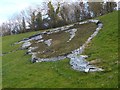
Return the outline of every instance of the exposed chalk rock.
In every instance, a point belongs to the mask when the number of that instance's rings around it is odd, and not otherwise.
[[[94,23],[98,23],[100,21],[98,20],[87,20],[90,22]]]
[[[31,44],[30,42],[26,42],[22,45],[22,49],[24,49],[28,48]]]
[[[88,72],[102,71],[103,71],[103,69],[96,67],[92,65],[89,65],[89,62],[86,61],[84,57],[80,56],[73,55],[73,57],[70,57],[70,64],[72,67],[74,69],[79,71]]]
[[[42,35],[40,35],[35,37],[32,39],[37,40],[42,39]]]
[[[34,50],[38,48],[39,47],[29,47],[27,53],[28,54],[32,54],[33,53],[32,50]]]
[[[82,57],[86,59],[87,58],[89,57],[86,55],[79,55]]]
[[[82,21],[84,22],[79,22],[79,24],[84,24],[89,22],[87,21]]]
[[[75,35],[75,32],[78,30],[76,29],[71,29],[67,31],[65,31],[70,33],[70,39],[66,42],[70,42],[74,37]]]
[[[44,40],[42,39],[40,40],[38,40],[37,43],[44,42]]]
[[[52,39],[47,39],[49,40],[45,40],[44,42],[47,46],[51,46],[51,43]]]
[[[66,28],[69,28],[74,26],[74,24],[70,24],[72,25],[67,25]]]
[[[36,53],[32,53],[32,55],[31,62],[34,63],[39,59],[36,57]]]
[[[66,58],[65,56],[56,56],[58,57],[46,58],[39,58],[35,61],[37,62],[41,62],[46,61],[46,62],[55,61],[62,60]],[[33,59],[34,59],[34,58],[33,57]]]

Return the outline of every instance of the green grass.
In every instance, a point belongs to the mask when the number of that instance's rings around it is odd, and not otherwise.
[[[100,17],[97,19],[100,19],[104,25],[103,29],[98,34],[87,47],[84,53],[85,54],[89,55],[88,61],[89,60],[100,59],[101,61],[100,66],[101,66],[107,70],[108,71],[103,72],[87,73],[80,72],[73,70],[69,64],[69,60],[67,59],[61,61],[51,62],[32,63],[28,60],[32,57],[28,55],[23,54],[27,51],[23,50],[20,50],[3,56],[2,59],[2,70],[3,88],[114,88],[118,87],[118,68],[116,62],[118,59],[117,52],[118,54],[118,12],[114,12]],[[36,33],[38,32],[29,32],[31,33],[20,34],[18,35],[6,36],[2,38],[3,42],[2,44],[3,52],[7,52],[17,48],[20,46],[12,47],[11,44],[15,42],[31,35]]]

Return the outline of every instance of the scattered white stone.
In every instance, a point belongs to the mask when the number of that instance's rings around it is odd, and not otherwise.
[[[89,22],[96,23],[98,23],[99,20],[89,20]]]
[[[38,40],[37,43],[43,42],[45,40],[42,39],[40,40]]]
[[[52,39],[47,39],[49,40],[45,40],[44,42],[47,46],[51,46],[51,43]]]
[[[35,37],[34,36],[34,40],[37,40],[42,39],[42,35],[39,35]]]
[[[70,42],[74,37],[75,35],[75,32],[78,30],[76,29],[71,29],[67,31],[65,31],[70,33],[70,39],[66,42]]]
[[[89,22],[87,21],[82,21],[84,22],[79,22],[79,24],[84,24]]]
[[[92,72],[99,71],[103,71],[103,69],[101,68],[96,67],[88,64],[90,63],[86,61],[84,57],[75,55],[74,54],[71,58],[70,56],[70,64],[74,70],[76,70],[86,72]]]
[[[54,33],[60,32],[59,31],[59,30],[55,30]]]
[[[63,56],[56,56],[58,57],[46,58],[39,58],[38,57],[37,62],[41,62],[46,61],[47,62],[54,61],[63,60],[67,57]]]
[[[86,67],[85,72],[89,72],[89,68],[87,68]]]
[[[50,35],[48,34],[52,34],[52,32],[48,32],[47,34]]]
[[[65,27],[61,27],[61,31],[65,30]]]
[[[34,50],[38,48],[39,47],[29,47],[27,53],[32,54],[32,50]]]
[[[103,26],[103,24],[101,23],[100,24],[99,22],[98,27],[100,30]]]
[[[38,59],[36,56],[37,53],[32,53],[31,63],[32,61],[33,63],[37,61],[35,60],[39,60]]]
[[[66,28],[69,28],[74,26],[74,24],[70,24],[72,25],[67,25]]]
[[[31,44],[30,42],[26,42],[22,45],[22,49],[24,49],[28,48]]]

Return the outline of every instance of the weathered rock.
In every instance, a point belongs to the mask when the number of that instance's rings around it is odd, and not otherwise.
[[[52,39],[49,39],[43,42],[48,46],[51,46],[51,43]]]
[[[78,23],[80,24],[84,24],[89,22],[87,21],[83,21],[83,22]]]
[[[36,61],[39,59],[35,58],[32,58],[32,63],[38,62]]]
[[[98,23],[100,21],[98,20],[87,20],[90,22],[94,23]]]
[[[67,31],[65,31],[70,33],[70,39],[66,42],[70,42],[74,37],[75,35],[75,32],[78,30],[76,29],[71,29]]]
[[[40,35],[35,37],[32,39],[37,40],[42,39],[42,35]]]
[[[32,55],[31,62],[35,63],[38,59],[36,56],[36,53],[32,53]]]
[[[22,49],[24,49],[28,48],[31,44],[30,42],[26,42],[22,45]]]
[[[87,58],[89,57],[86,55],[79,55],[82,57],[86,59]]]
[[[37,62],[41,62],[46,61],[46,62],[55,61],[62,60],[66,58],[65,56],[56,56],[58,57],[46,58],[39,58],[35,61]]]
[[[86,61],[84,57],[80,56],[74,55],[71,57],[70,58],[70,65],[71,65],[73,69],[80,71],[89,72],[102,71],[103,71],[103,69],[95,67],[96,66],[89,65],[89,62]]]
[[[74,26],[74,24],[70,24],[72,25],[67,25],[66,28],[69,28]]]
[[[39,47],[29,47],[27,53],[28,54],[32,54],[32,50],[34,50]]]
[[[42,39],[40,40],[38,40],[37,43],[44,42],[44,40]]]

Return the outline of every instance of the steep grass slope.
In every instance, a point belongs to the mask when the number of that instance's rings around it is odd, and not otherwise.
[[[87,73],[80,72],[73,70],[69,64],[69,60],[67,59],[60,61],[53,62],[49,62],[33,63],[35,64],[30,63],[28,59],[32,56],[26,55],[24,55],[25,51],[26,50],[20,50],[3,56],[2,59],[2,64],[3,88],[114,88],[118,87],[118,38],[118,12],[114,12],[107,15],[102,16],[98,18],[104,25],[103,29],[99,32],[99,33],[92,41],[88,46],[85,51],[84,54],[89,55],[89,56],[88,60],[92,60],[99,59],[101,62],[97,65],[102,67],[107,71],[103,72]],[[12,47],[11,44],[24,38],[34,34],[38,32],[29,32],[31,33],[19,34],[20,35],[7,36],[2,38],[3,42],[2,44],[3,48],[3,53],[6,52],[10,51],[19,47],[20,46]]]

